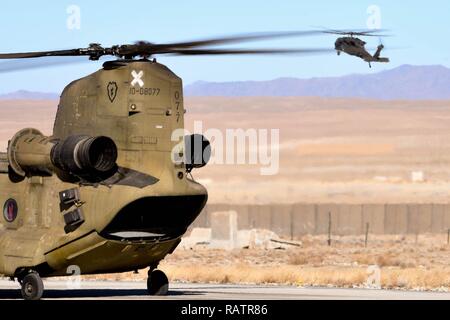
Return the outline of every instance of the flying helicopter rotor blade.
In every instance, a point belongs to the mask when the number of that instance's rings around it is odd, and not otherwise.
[[[43,68],[62,66],[75,64],[86,63],[91,62],[83,57],[77,57],[67,56],[65,57],[49,57],[45,59],[34,58],[26,59],[13,59],[9,61],[4,61],[0,62],[0,73],[6,73],[20,71]]]
[[[344,30],[330,29],[322,27],[316,27],[323,30],[321,32],[328,34],[346,35],[363,36],[379,36],[388,37],[391,35],[387,34],[381,34],[390,30],[384,29],[362,29],[348,30]]]
[[[334,53],[335,49],[323,48],[304,48],[302,49],[182,49],[174,50],[174,49],[162,51],[153,54],[161,54],[185,56],[214,55],[289,55],[312,55],[328,53]],[[38,57],[32,57],[27,55],[25,59],[12,59],[9,61],[0,62],[0,73],[6,73],[19,71],[49,67],[54,67],[82,63],[86,63],[91,61],[79,56],[57,56],[45,55],[46,59],[41,59]],[[140,48],[141,53],[146,50],[144,48]],[[105,60],[108,58],[104,57],[99,60]]]
[[[291,37],[295,37],[321,34],[322,32],[315,30],[305,31],[290,31],[251,33],[246,34],[213,38],[184,42],[178,42],[163,44],[154,44],[150,42],[142,41],[137,42],[131,45],[115,46],[108,48],[102,48],[99,44],[94,44],[87,48],[83,48],[64,50],[43,51],[15,53],[4,53],[0,54],[0,59],[21,59],[60,56],[89,56],[95,59],[103,55],[112,55],[123,56],[129,54],[133,56],[142,55],[149,55],[154,54],[174,48],[178,49],[191,48],[214,45],[235,43],[251,41],[277,39]]]
[[[31,58],[54,57],[60,57],[83,56],[89,56],[90,60],[98,60],[101,56],[108,55],[115,55],[118,48],[118,46],[114,46],[110,48],[102,48],[99,44],[95,43],[91,43],[88,48],[81,48],[60,50],[44,51],[29,52],[17,53],[0,53],[0,59],[27,59]]]
[[[355,32],[351,31],[347,32],[341,32],[327,31],[323,31],[323,33],[330,34],[342,35],[361,36],[365,36],[370,37],[368,36],[381,37],[388,37],[392,35],[386,34],[377,33],[367,32]],[[378,32],[380,31],[378,30],[377,30]]]
[[[44,51],[38,52],[13,53],[6,53],[0,54],[0,59],[14,59],[35,58],[45,57],[62,56],[77,56],[81,55],[80,53],[80,49],[70,49],[68,50]]]
[[[216,45],[237,43],[244,42],[267,40],[285,38],[292,37],[296,37],[316,35],[319,35],[323,32],[316,30],[307,30],[305,31],[292,31],[270,32],[251,33],[238,35],[204,39],[190,41],[184,42],[178,42],[162,44],[153,44],[152,46],[157,50],[165,50],[173,48],[182,49]]]
[[[234,55],[251,55],[255,54],[260,55],[278,55],[276,54],[285,55],[309,55],[329,53],[334,53],[336,49],[320,48],[313,48],[311,49],[186,49],[172,50],[162,53],[173,55]]]

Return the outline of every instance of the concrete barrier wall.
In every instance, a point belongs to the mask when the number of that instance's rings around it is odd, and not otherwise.
[[[333,235],[357,235],[364,234],[368,223],[370,234],[410,234],[433,233],[443,233],[450,229],[450,204],[308,204],[299,203],[295,204],[249,205],[215,204],[208,204],[191,227],[211,227],[211,214],[218,211],[226,211],[233,210],[237,212],[237,221],[238,229],[268,229],[285,238],[293,238],[309,234],[314,235],[327,234],[331,217],[331,230]]]
[[[407,234],[408,230],[408,209],[406,205],[398,204],[387,204],[385,210],[385,217],[384,234]]]
[[[294,238],[295,236],[299,236],[309,234],[316,234],[316,224],[317,206],[310,204],[292,204],[291,219],[291,229],[289,234],[290,238]],[[274,211],[275,216],[277,211]]]
[[[363,232],[365,232],[367,223],[369,224],[369,232],[377,234],[384,234],[385,230],[385,205],[381,204],[364,204],[362,207],[362,213],[363,217],[362,221],[363,223],[362,228]]]

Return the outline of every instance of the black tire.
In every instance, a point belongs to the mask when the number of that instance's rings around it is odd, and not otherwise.
[[[169,282],[167,277],[163,271],[159,270],[155,270],[150,273],[148,278],[147,281],[147,289],[149,294],[152,295],[159,296],[163,296],[168,294],[169,286]]]
[[[42,297],[44,289],[44,287],[43,282],[38,273],[34,272],[31,272],[24,277],[21,282],[21,292],[23,299],[28,300],[38,300]]]

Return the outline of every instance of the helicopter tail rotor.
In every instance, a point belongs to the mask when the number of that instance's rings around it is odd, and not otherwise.
[[[386,62],[386,63],[390,61],[389,58],[384,57],[380,57],[382,50],[385,48],[383,42],[382,44],[381,37],[379,43],[379,44],[377,48],[375,54],[374,52],[373,58],[378,62]]]

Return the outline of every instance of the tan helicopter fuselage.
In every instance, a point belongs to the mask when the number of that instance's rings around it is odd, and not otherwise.
[[[57,174],[47,175],[30,175],[18,180],[12,179],[6,153],[0,155],[0,208],[3,212],[0,217],[0,273],[12,277],[31,269],[38,271],[41,277],[72,274],[75,265],[82,274],[121,272],[157,266],[158,262],[175,249],[184,233],[203,208],[208,197],[205,187],[186,177],[185,164],[173,160],[173,152],[184,152],[176,147],[181,143],[172,139],[173,131],[184,127],[184,109],[181,79],[166,67],[153,61],[141,60],[124,62],[111,62],[104,68],[67,86],[61,96],[56,117],[52,138],[62,140],[72,135],[103,136],[111,138],[117,146],[117,166],[139,172],[137,178],[131,176],[126,183],[74,183],[61,180]],[[81,209],[84,221],[73,230],[65,230],[64,214],[73,209]],[[61,204],[60,192],[75,189],[79,196],[78,201],[68,208]],[[10,199],[16,200],[18,214],[12,222],[7,221],[4,204]]]

